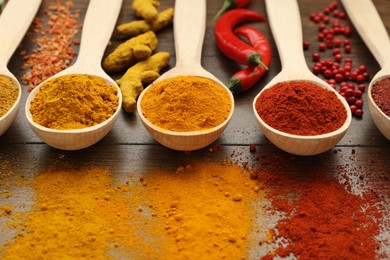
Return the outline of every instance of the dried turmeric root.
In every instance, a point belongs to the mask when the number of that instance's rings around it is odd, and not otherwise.
[[[152,31],[150,31],[132,38],[119,45],[116,49],[112,52],[104,59],[103,66],[106,72],[118,72],[128,68],[133,65],[140,60],[148,58],[157,47],[158,41],[156,34]]]
[[[147,22],[151,22],[156,20],[158,16],[158,12],[157,7],[159,7],[160,3],[160,1],[156,0],[133,0],[132,7],[134,11],[136,16],[144,18]]]
[[[156,20],[152,22],[148,22],[145,20],[135,20],[128,23],[121,24],[117,26],[117,33],[121,35],[125,35],[131,37],[133,37],[146,32],[148,31],[152,31],[157,32],[164,28],[165,27],[173,21],[174,12],[174,8],[169,8],[165,10],[158,14],[158,16]]]
[[[144,89],[143,85],[150,84],[160,76],[159,72],[169,64],[170,56],[169,52],[159,52],[146,59],[138,62],[134,66],[130,67],[122,77],[116,81],[120,87],[122,94],[122,105],[126,112],[134,112],[136,108],[136,101],[138,97],[143,90]]]

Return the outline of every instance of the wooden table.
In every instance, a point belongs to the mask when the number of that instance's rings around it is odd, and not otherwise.
[[[123,111],[112,131],[98,143],[89,148],[78,151],[64,151],[55,149],[42,142],[30,129],[25,118],[24,107],[28,95],[27,86],[23,86],[22,104],[14,124],[0,138],[0,161],[6,160],[10,162],[14,170],[22,175],[31,176],[46,168],[52,162],[61,157],[76,165],[94,164],[107,166],[114,171],[121,173],[137,169],[142,171],[154,167],[161,167],[174,170],[185,153],[166,148],[154,141],[144,128],[137,114],[128,114]],[[281,67],[277,50],[268,23],[253,23],[252,25],[262,31],[268,38],[272,47],[273,60],[270,69],[254,87],[246,92],[236,97],[236,104],[234,114],[230,123],[225,132],[215,143],[222,145],[218,153],[210,154],[209,147],[192,152],[193,156],[202,156],[229,159],[232,152],[237,151],[249,154],[249,144],[256,144],[258,153],[272,146],[266,139],[260,130],[252,111],[252,101],[256,94],[279,72]],[[297,168],[302,162],[306,165],[305,169],[320,165],[336,165],[341,162],[345,164],[363,165],[368,170],[361,174],[370,175],[370,169],[366,165],[381,165],[383,170],[390,173],[390,142],[378,130],[371,119],[367,105],[365,103],[363,119],[353,118],[351,127],[345,136],[332,150],[316,156],[302,157],[297,163]],[[240,66],[223,55],[218,49],[214,40],[212,19],[219,7],[222,1],[207,1],[207,25],[202,58],[202,63],[204,67],[225,83]],[[303,29],[303,38],[316,44],[317,26],[309,20],[309,13],[321,11],[330,1],[324,0],[311,1],[307,0],[299,0]],[[351,56],[356,64],[366,64],[371,77],[379,70],[379,66],[356,32],[351,37],[352,52]],[[159,42],[158,51],[169,51],[172,56],[170,67],[175,65],[175,57],[173,31],[172,26],[158,33]],[[25,38],[20,48],[14,54],[9,64],[10,69],[19,80],[26,73],[19,68],[23,62],[19,51],[31,47],[31,39]],[[373,0],[389,33],[390,33],[390,12],[388,0]],[[133,18],[130,0],[124,0],[118,23],[126,22]],[[264,1],[252,1],[249,8],[266,16],[265,5]],[[86,11],[88,0],[75,1],[76,8],[80,9],[82,18]],[[112,44],[107,48],[106,55],[122,40],[113,37]],[[174,0],[163,0],[161,4],[161,9],[174,5]],[[380,185],[383,189],[382,194],[389,196],[389,178],[386,185]],[[306,50],[305,54],[309,67],[312,67],[311,52]],[[43,6],[38,15],[42,15]],[[110,75],[116,78],[120,75]],[[18,199],[24,199],[22,194]],[[363,98],[366,102],[366,93]],[[43,5],[48,3],[44,0]],[[0,202],[4,199],[0,197]]]

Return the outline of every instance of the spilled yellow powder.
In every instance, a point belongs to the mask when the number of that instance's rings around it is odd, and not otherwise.
[[[112,176],[108,170],[92,168],[80,170],[61,170],[55,171],[51,170],[37,175],[32,184],[36,192],[36,201],[31,212],[23,223],[24,231],[19,233],[15,240],[9,243],[4,253],[4,259],[22,259],[28,257],[28,259],[78,259],[82,258],[95,259],[103,259],[109,256],[109,252],[117,246],[131,247],[140,255],[147,255],[150,247],[143,242],[141,237],[136,237],[134,233],[139,222],[135,219],[131,205],[120,196],[112,185]],[[137,252],[137,248],[141,249],[141,252]]]
[[[169,236],[170,246],[166,250],[164,259],[212,259],[246,259],[249,245],[247,240],[256,214],[253,205],[254,199],[259,196],[257,184],[249,178],[249,174],[243,173],[242,169],[236,165],[220,164],[213,162],[202,162],[177,168],[176,173],[160,171],[151,173],[145,180],[147,184],[147,193],[151,200],[151,204],[157,217],[164,219],[165,231]]]
[[[3,216],[11,214],[12,210],[12,206],[8,205],[4,205],[0,206],[0,216]]]
[[[131,173],[128,180],[117,180],[109,170],[95,167],[77,169],[59,166],[36,175],[29,185],[35,190],[35,202],[25,218],[18,217],[8,225],[17,227],[22,230],[0,250],[0,256],[5,259],[184,259],[247,259],[250,247],[255,216],[254,202],[262,196],[262,192],[250,178],[250,174],[243,171],[239,166],[226,163],[210,162],[201,161],[178,167],[176,171],[151,170],[140,175]]]

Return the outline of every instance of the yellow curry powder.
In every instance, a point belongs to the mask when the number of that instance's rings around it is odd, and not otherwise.
[[[104,79],[96,76],[77,74],[72,74],[55,78],[43,83],[40,90],[31,102],[30,110],[34,122],[46,127],[56,129],[78,129],[93,126],[103,122],[112,116],[118,108],[119,99],[117,95],[117,88],[106,83]]]
[[[239,166],[226,163],[206,162],[198,162],[185,166],[181,166],[175,171],[150,170],[141,175],[131,174],[119,183],[109,170],[95,167],[75,169],[64,168],[50,169],[35,176],[31,184],[35,191],[35,202],[25,218],[19,219],[22,230],[0,250],[0,256],[5,259],[86,259],[205,259],[246,259],[250,244],[249,237],[256,213],[253,207],[254,201],[262,196],[255,182]],[[12,218],[12,212],[5,217]]]
[[[164,129],[178,132],[197,131],[215,127],[219,125],[227,119],[232,109],[232,103],[226,90],[213,81],[209,79],[193,76],[180,76],[167,79],[150,86],[148,91],[144,95],[141,102],[142,112],[146,119],[155,125]]]
[[[3,75],[0,75],[0,117],[1,117],[7,113],[15,103],[19,95],[19,91],[18,86],[15,85],[11,78],[8,77]]]

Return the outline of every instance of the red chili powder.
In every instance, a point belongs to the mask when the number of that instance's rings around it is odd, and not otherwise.
[[[283,215],[271,231],[273,237],[271,242],[265,242],[273,248],[272,252],[262,257],[262,259],[272,259],[276,256],[285,257],[293,255],[300,259],[375,259],[378,255],[379,243],[376,239],[380,232],[380,226],[383,216],[384,203],[372,189],[360,195],[351,193],[348,179],[339,180],[345,171],[342,165],[335,167],[320,165],[316,167],[307,165],[297,157],[281,153],[274,153],[262,156],[262,168],[253,171],[260,183],[262,189],[269,190],[268,197],[272,204],[268,210],[273,214],[282,212]],[[279,242],[281,239],[288,242],[284,243]]]
[[[289,81],[279,83],[263,92],[256,101],[256,108],[257,112],[264,122],[276,129],[287,133],[307,136],[325,134],[337,130],[344,124],[347,117],[347,112],[341,101],[337,98],[336,94],[313,83],[305,81]]]
[[[390,77],[387,77],[375,82],[372,87],[371,94],[374,101],[379,108],[388,116],[390,116]]]

